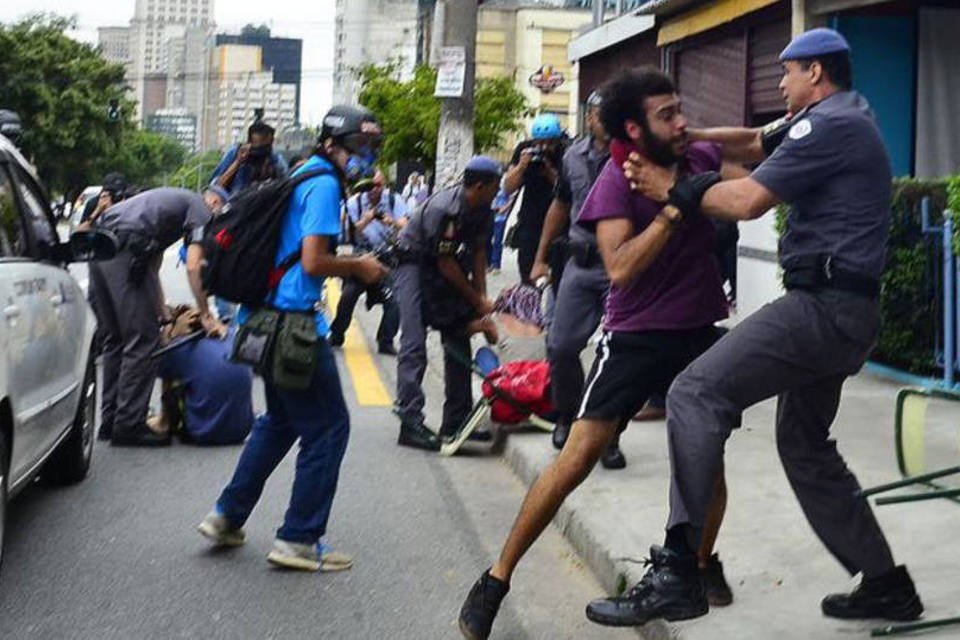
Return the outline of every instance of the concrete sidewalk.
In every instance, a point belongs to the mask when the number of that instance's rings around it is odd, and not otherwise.
[[[828,593],[848,590],[855,584],[817,539],[804,518],[781,469],[774,442],[775,401],[771,400],[746,411],[741,429],[729,440],[726,458],[729,505],[717,547],[735,596],[734,604],[696,620],[674,624],[652,622],[639,631],[647,639],[717,640],[818,639],[868,637],[870,629],[882,623],[831,621],[820,614],[819,601]],[[611,595],[635,583],[645,573],[641,563],[651,544],[661,544],[667,513],[669,469],[664,422],[632,423],[620,441],[629,466],[623,471],[607,471],[598,465],[589,479],[566,501],[555,522]],[[898,562],[906,563],[918,585],[929,619],[960,615],[960,583],[957,579],[960,548],[948,542],[960,532],[960,505],[940,500],[882,507],[875,509]],[[865,487],[899,478],[893,444],[895,398],[900,386],[862,373],[848,381],[834,429],[841,451]],[[510,435],[503,457],[528,486],[556,455],[546,434],[531,432]],[[439,341],[431,339],[429,349],[433,390],[442,389]],[[516,281],[515,269],[507,268],[489,284],[491,293]],[[960,626],[926,633],[925,638],[960,638]],[[359,313],[369,335],[379,314],[376,310],[372,317]],[[512,266],[515,259],[508,252],[504,261]]]

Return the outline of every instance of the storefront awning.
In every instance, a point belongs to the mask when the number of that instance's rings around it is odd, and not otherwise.
[[[663,16],[673,14],[690,9],[699,5],[707,4],[710,0],[650,0],[637,8],[635,13],[639,15],[646,15]]]
[[[669,20],[661,26],[658,35],[658,46],[663,46],[709,30],[770,5],[776,4],[779,0],[722,0],[706,3],[699,2],[697,7],[675,18]],[[670,3],[670,0],[653,0],[662,4]],[[674,4],[679,4],[682,0],[671,0]],[[640,8],[641,12],[647,5]]]

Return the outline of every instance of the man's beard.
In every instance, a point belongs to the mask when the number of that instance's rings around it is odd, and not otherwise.
[[[656,163],[662,166],[671,166],[677,163],[682,157],[675,152],[673,142],[658,139],[647,126],[643,126],[643,136],[644,150],[647,156]]]

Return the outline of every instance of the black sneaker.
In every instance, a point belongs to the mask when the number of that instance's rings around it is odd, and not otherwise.
[[[863,577],[860,584],[849,594],[838,594],[828,595],[821,603],[823,613],[830,617],[844,619],[864,619],[875,618],[899,621],[908,621],[917,619],[923,611],[923,606],[905,566],[900,565],[883,575],[873,578]]]
[[[510,585],[490,575],[487,569],[472,587],[465,600],[459,616],[459,627],[464,637],[470,640],[484,640],[488,637],[502,601],[509,591]]]
[[[623,597],[608,598],[595,600],[588,605],[586,611],[587,618],[596,623],[607,626],[639,626],[659,617],[668,621],[685,620],[705,615],[709,609],[695,555],[681,556],[670,550],[657,546],[651,546],[649,563],[651,567],[645,576]]]
[[[626,461],[617,441],[612,441],[602,455],[600,460],[601,464],[605,469],[614,470],[624,469],[626,466]]]
[[[700,570],[702,579],[708,602],[711,607],[722,607],[732,604],[733,598],[732,590],[725,579],[723,571],[723,564],[719,561],[718,554],[713,554],[708,559],[705,567]]]
[[[569,435],[571,427],[570,423],[564,420],[558,420],[552,433],[552,445],[558,450],[562,449]]]
[[[422,419],[418,420],[402,420],[398,440],[398,445],[422,449],[429,451],[440,451],[441,441],[436,434],[426,427]]]

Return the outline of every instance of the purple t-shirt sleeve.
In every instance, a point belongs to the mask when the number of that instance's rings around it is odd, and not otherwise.
[[[621,169],[608,162],[603,167],[579,212],[578,223],[595,223],[600,220],[619,218],[632,218],[631,195],[629,184]]]

